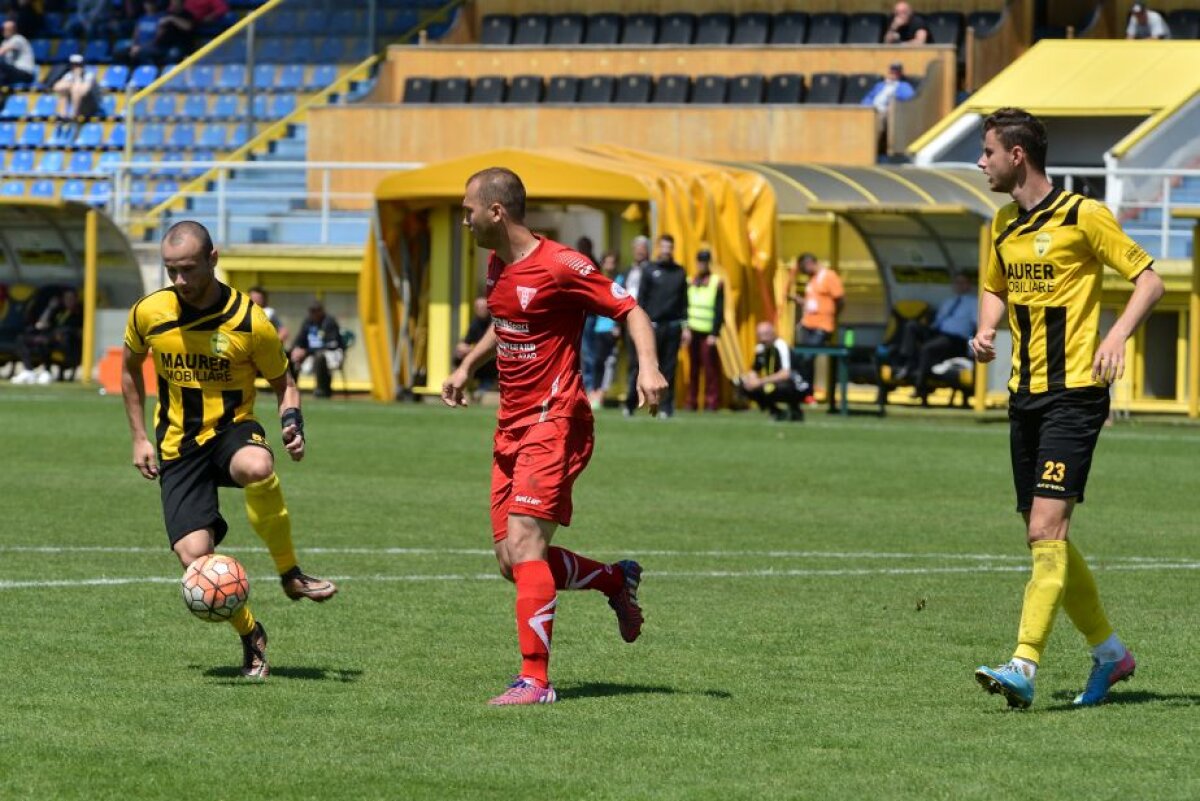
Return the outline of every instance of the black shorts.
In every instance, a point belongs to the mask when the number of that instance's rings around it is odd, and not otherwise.
[[[1009,414],[1013,476],[1017,497],[1017,512],[1026,512],[1031,509],[1034,496],[1057,498],[1075,498],[1082,504],[1092,457],[1100,432],[1108,417],[1110,398],[1107,388],[1089,387],[1034,394],[1016,393],[1010,395]]]
[[[184,536],[199,529],[212,528],[214,533],[214,545],[219,544],[227,533],[228,525],[220,514],[218,502],[218,487],[238,487],[229,472],[232,457],[242,448],[248,446],[262,447],[270,451],[263,427],[256,421],[250,420],[233,425],[203,445],[174,460],[163,462],[160,467],[160,488],[166,530],[172,547]]]

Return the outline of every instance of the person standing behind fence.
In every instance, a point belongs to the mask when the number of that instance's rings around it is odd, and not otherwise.
[[[797,335],[797,345],[811,347],[827,346],[831,343],[837,327],[837,319],[844,305],[844,287],[838,274],[821,263],[813,253],[803,253],[797,260],[797,269],[809,277],[802,297],[794,292],[790,297],[795,303],[802,303],[802,315]],[[814,383],[814,357],[809,356],[798,360],[798,370],[810,388],[806,401],[811,400],[811,388]]]
[[[623,276],[623,285],[630,296],[640,303],[643,279],[650,267],[649,256],[650,240],[644,236],[636,236],[632,242],[633,263]],[[637,395],[635,391],[638,373],[637,351],[625,335],[625,351],[627,355],[628,367],[626,386],[626,396],[623,415],[627,417],[632,416],[638,405]]]
[[[717,345],[724,317],[724,288],[721,279],[711,272],[711,251],[704,249],[697,253],[697,273],[687,290],[688,308],[688,320],[683,339],[689,354],[689,382],[685,409],[692,410],[697,409],[700,374],[703,373],[705,387],[704,410],[715,411],[719,404],[719,376],[720,359]]]
[[[659,258],[643,276],[639,303],[653,322],[659,368],[667,383],[658,414],[660,419],[671,418],[674,413],[674,379],[683,332],[688,315],[687,277],[684,268],[673,260],[674,239],[669,233],[659,238]]]

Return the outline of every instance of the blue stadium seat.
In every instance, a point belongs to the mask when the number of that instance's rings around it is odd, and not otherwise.
[[[0,188],[0,195],[7,197],[20,197],[25,195],[25,182],[20,180],[6,180]]]
[[[339,63],[347,59],[345,44],[343,40],[336,38],[326,38],[321,40],[317,52],[317,57],[321,63]]]
[[[127,66],[123,65],[110,65],[104,72],[99,81],[99,85],[103,88],[109,91],[122,91],[129,79],[129,70]]]
[[[236,37],[218,46],[210,55],[214,63],[223,64],[243,64],[246,60],[246,40],[242,37]]]
[[[126,129],[124,123],[117,123],[112,126],[104,143],[104,147],[119,149],[125,147]]]
[[[263,63],[255,66],[253,76],[253,84],[256,89],[270,91],[276,89],[276,82],[277,66],[273,63]]]
[[[131,175],[143,177],[151,174],[157,171],[157,161],[151,153],[146,151],[135,151],[131,158],[132,166],[130,168]]]
[[[232,149],[240,148],[248,142],[250,138],[250,133],[248,125],[235,125],[230,132],[229,137],[228,146]]]
[[[158,76],[158,69],[155,65],[144,64],[135,68],[130,78],[130,84],[134,90],[139,90],[148,86],[156,80]]]
[[[293,37],[285,40],[285,45],[279,59],[282,62],[302,64],[311,60],[317,48],[317,42],[310,37]]]
[[[145,208],[150,205],[150,198],[149,189],[146,181],[142,180],[133,180],[129,186],[129,201],[132,206]]]
[[[10,170],[15,173],[28,173],[33,172],[35,156],[35,151],[26,149],[13,152],[10,163]]]
[[[50,39],[35,39],[29,42],[33,51],[35,60],[39,64],[51,63],[54,44]]]
[[[215,88],[219,91],[240,91],[246,83],[246,74],[244,65],[240,64],[226,64],[222,66],[219,76],[217,76]]]
[[[38,122],[28,122],[25,126],[20,135],[18,144],[24,147],[40,147],[46,144],[46,127],[44,123]]]
[[[195,150],[190,155],[190,160],[194,162],[211,162],[216,160],[217,156],[212,150]],[[189,178],[201,175],[207,169],[200,167],[189,167],[184,169],[184,175]]]
[[[89,174],[93,172],[95,155],[93,151],[87,150],[76,150],[71,156],[69,163],[67,167],[67,171],[73,174]]]
[[[283,60],[285,45],[283,39],[276,37],[268,37],[260,40],[256,44],[255,60],[265,63],[272,63]]]
[[[318,36],[327,32],[327,25],[328,19],[324,11],[316,8],[307,11],[300,19],[296,32],[308,36]]]
[[[106,94],[101,99],[100,104],[100,116],[111,118],[116,116],[117,110],[117,98],[110,94]]]
[[[408,9],[400,9],[385,11],[381,16],[379,28],[386,35],[398,36],[407,33],[419,25],[419,17],[417,13]]]
[[[105,205],[111,200],[112,190],[112,184],[108,181],[94,181],[90,188],[88,194],[87,203],[94,205]]]
[[[29,95],[25,94],[10,94],[0,112],[0,118],[9,119],[21,119],[29,116],[30,108],[29,99]]]
[[[196,65],[189,68],[186,72],[186,84],[188,88],[196,90],[210,90],[214,88],[215,84],[215,70],[213,66],[209,65]]]
[[[56,195],[56,188],[54,182],[48,179],[34,181],[30,188],[30,196],[37,198],[54,198]]]
[[[58,46],[53,52],[50,61],[52,63],[66,63],[71,55],[82,54],[85,46],[77,39],[71,38],[63,38],[58,40]]]
[[[254,117],[259,120],[267,119],[269,113],[269,100],[268,96],[261,94],[254,95],[253,111]]]
[[[48,12],[43,15],[43,23],[42,32],[49,37],[61,37],[64,33],[64,14],[55,12]]]
[[[188,159],[183,151],[165,152],[158,163],[157,175],[165,177],[170,177],[175,178],[182,177],[184,170],[177,164]]]
[[[163,147],[165,143],[165,129],[162,124],[154,123],[150,123],[141,125],[135,141],[135,147],[139,148],[158,149]]]
[[[111,59],[111,51],[109,43],[105,38],[94,38],[88,42],[84,50],[84,57],[86,62],[90,64],[97,64],[108,63]]]
[[[96,171],[102,173],[110,174],[115,172],[118,164],[124,162],[124,157],[122,153],[115,151],[108,151],[100,154],[95,167]]]
[[[35,168],[35,172],[62,172],[64,169],[64,153],[61,151],[44,151],[38,159]]]
[[[231,120],[239,118],[241,114],[241,105],[239,95],[218,95],[214,100],[208,115],[209,119],[226,119]]]
[[[97,148],[103,145],[103,126],[101,123],[92,122],[82,125],[76,139],[75,146],[81,148]]]
[[[167,143],[168,148],[175,150],[191,149],[194,145],[196,140],[196,135],[195,124],[188,122],[184,123],[176,123],[171,133]]]
[[[271,101],[270,112],[270,117],[274,119],[279,119],[290,115],[297,109],[297,99],[295,95],[287,94],[281,94],[273,97]]]
[[[58,97],[52,94],[43,94],[38,96],[31,111],[31,116],[51,120],[57,118],[58,102]]]
[[[9,122],[0,122],[0,147],[11,147],[16,145],[16,127],[15,123]]]
[[[179,192],[179,186],[177,182],[173,180],[161,180],[156,183],[151,200],[153,205],[158,205],[165,202],[170,199]]]
[[[183,92],[190,88],[188,80],[190,72],[192,68],[186,68],[172,76],[161,89],[168,91]],[[168,74],[170,67],[164,67],[162,74]]]
[[[185,96],[180,115],[183,119],[198,120],[208,117],[208,96],[201,93],[192,93]]]
[[[61,195],[62,200],[82,201],[86,198],[87,191],[85,181],[78,179],[72,179],[64,182],[61,188]]]
[[[214,149],[226,149],[228,136],[226,126],[220,123],[209,123],[201,132],[199,142],[202,147]]]
[[[287,64],[280,67],[276,80],[275,86],[276,90],[286,92],[297,92],[303,90],[305,85],[304,80],[305,67],[301,64]]]
[[[322,89],[333,83],[337,78],[337,66],[330,64],[322,64],[314,67],[311,75],[308,80],[308,88],[313,89]]]
[[[173,93],[160,92],[154,95],[151,99],[149,116],[153,118],[164,119],[174,118],[178,114],[177,103],[177,96]]]
[[[8,156],[8,152],[4,150],[0,150],[0,172],[4,171],[7,166]]]

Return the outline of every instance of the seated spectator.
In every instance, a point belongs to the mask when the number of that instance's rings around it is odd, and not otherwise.
[[[60,128],[64,125],[71,125],[79,120],[95,116],[100,111],[101,91],[95,80],[94,73],[90,73],[87,69],[82,55],[74,54],[69,57],[68,68],[52,85],[52,90],[58,97],[57,115],[60,121]]]
[[[276,311],[269,304],[269,299],[266,290],[259,286],[254,286],[249,289],[247,293],[253,303],[261,308],[264,312],[268,320],[276,330],[282,342],[286,342],[288,338],[288,329],[283,324]]]
[[[890,65],[885,78],[875,84],[861,102],[862,105],[874,107],[876,112],[876,124],[879,141],[879,153],[886,152],[886,129],[889,110],[893,102],[902,102],[912,99],[915,95],[915,90],[905,78],[902,64],[898,62]]]
[[[159,28],[154,45],[157,56],[156,61],[159,65],[166,63],[178,63],[194,50],[194,31],[196,24],[195,17],[184,7],[184,0],[169,0],[167,10],[159,20]]]
[[[50,370],[51,354],[56,350],[62,351],[64,356],[60,367],[65,370],[76,367],[80,362],[83,321],[82,304],[76,290],[68,288],[50,298],[37,320],[20,338],[18,348],[23,368],[10,379],[13,384],[50,384],[55,378]]]
[[[65,25],[65,31],[68,36],[84,39],[102,38],[110,32],[111,8],[111,0],[78,0],[75,13],[68,19]]]
[[[473,303],[473,316],[465,336],[455,345],[453,361],[455,368],[477,343],[482,339],[492,324],[492,319],[487,307],[486,297],[476,297]],[[495,388],[498,376],[494,356],[478,366],[473,378],[474,382],[474,393],[477,399],[479,393],[490,391]]]
[[[884,43],[911,46],[923,45],[933,43],[931,33],[927,22],[921,15],[914,13],[911,5],[907,2],[897,2],[894,7],[894,11],[883,39]]]
[[[785,341],[777,336],[775,326],[770,322],[760,322],[756,328],[757,342],[753,370],[744,374],[733,383],[742,395],[754,401],[761,410],[770,412],[775,419],[781,421],[803,421],[804,417],[801,404],[809,389],[808,382],[792,367],[791,348]]]
[[[595,409],[600,409],[613,380],[617,359],[617,346],[621,339],[621,328],[610,318],[597,316],[590,330],[593,357],[589,396],[590,405]],[[619,285],[624,286],[625,274],[617,275],[618,261],[618,253],[609,250],[602,256],[600,267],[602,274]]]
[[[307,316],[294,339],[290,354],[290,362],[293,376],[314,374],[317,385],[313,397],[330,397],[332,393],[332,372],[340,367],[344,358],[344,347],[339,326],[335,318],[327,314],[321,301],[314,301],[309,307]]]
[[[226,0],[185,0],[184,7],[191,15],[197,24],[207,26],[220,24],[229,12],[229,6]]]
[[[1146,4],[1138,2],[1132,6],[1126,31],[1126,39],[1170,39],[1169,27],[1160,13],[1149,9]]]
[[[28,38],[38,38],[41,34],[44,21],[41,13],[32,0],[12,0],[9,4],[9,14],[16,22],[18,32]]]
[[[3,22],[3,41],[0,45],[0,86],[9,86],[17,84],[30,84],[34,82],[37,72],[37,66],[33,50],[29,41],[18,32],[16,22],[10,18]]]
[[[159,13],[156,0],[143,0],[143,14],[134,22],[130,40],[117,46],[113,60],[129,65],[152,64],[157,62],[159,55],[156,46],[160,30],[160,22],[163,16]]]
[[[932,322],[927,326],[918,320],[908,320],[902,333],[899,355],[902,365],[895,375],[896,383],[914,382],[913,397],[926,401],[929,392],[928,382],[934,366],[948,359],[967,356],[969,340],[974,336],[977,325],[977,300],[970,276],[960,272],[953,277],[954,296],[941,303]]]

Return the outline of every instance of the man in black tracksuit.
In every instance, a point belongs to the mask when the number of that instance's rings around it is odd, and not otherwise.
[[[654,326],[659,367],[668,385],[659,405],[659,418],[671,417],[674,412],[674,380],[682,334],[688,315],[687,288],[687,275],[682,266],[673,260],[674,239],[670,234],[660,236],[658,258],[642,276],[638,299]]]

